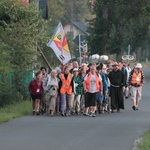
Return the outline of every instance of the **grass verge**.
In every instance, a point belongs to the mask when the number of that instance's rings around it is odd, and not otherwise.
[[[150,129],[148,132],[144,134],[143,140],[138,144],[137,149],[138,150],[150,150]]]
[[[20,117],[22,116],[31,114],[31,109],[32,111],[31,106],[31,101],[27,100],[29,101],[25,101],[14,103],[5,107],[1,108],[0,109],[0,115],[1,115],[0,119],[0,123],[9,121],[9,120]]]

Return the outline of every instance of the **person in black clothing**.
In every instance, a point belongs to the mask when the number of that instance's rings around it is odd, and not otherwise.
[[[110,80],[111,85],[110,86],[110,90],[111,104],[111,108],[113,113],[116,108],[118,113],[119,111],[120,113],[120,109],[124,109],[124,104],[123,93],[123,89],[124,89],[126,84],[125,77],[124,73],[119,69],[119,64],[116,62],[115,64],[114,62],[113,69],[108,75],[108,77]]]

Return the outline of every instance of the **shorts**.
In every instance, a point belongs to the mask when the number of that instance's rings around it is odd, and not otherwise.
[[[98,102],[103,102],[104,100],[104,95],[102,93],[101,95],[99,91],[98,93]]]
[[[87,107],[96,106],[97,104],[98,96],[98,92],[94,93],[89,93],[88,91],[85,95],[85,107]]]
[[[35,101],[36,99],[40,99],[41,100],[43,95],[41,94],[37,95],[31,95],[32,100]]]
[[[141,100],[142,94],[142,86],[138,87],[131,86],[131,99],[134,100]]]

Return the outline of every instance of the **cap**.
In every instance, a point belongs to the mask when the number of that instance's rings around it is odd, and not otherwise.
[[[73,71],[73,72],[78,71],[80,70],[78,68],[74,68]]]
[[[62,72],[61,69],[56,70],[58,75],[60,73]]]
[[[120,65],[116,62],[111,66],[118,66]]]
[[[139,63],[137,63],[135,67],[136,68],[142,68],[142,65]]]
[[[89,64],[84,63],[83,62],[81,66],[87,66]]]

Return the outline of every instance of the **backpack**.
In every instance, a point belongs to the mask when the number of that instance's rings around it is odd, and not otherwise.
[[[54,96],[57,95],[58,91],[57,92],[57,87],[53,85],[51,87],[50,85],[49,94],[50,96]]]
[[[46,93],[47,96],[53,96],[57,95],[58,91],[58,87],[54,85],[48,85],[47,88],[48,91]],[[59,82],[57,77],[56,80],[57,84]],[[51,78],[51,76],[49,79],[50,82]],[[48,82],[47,81],[47,83],[48,83]]]

